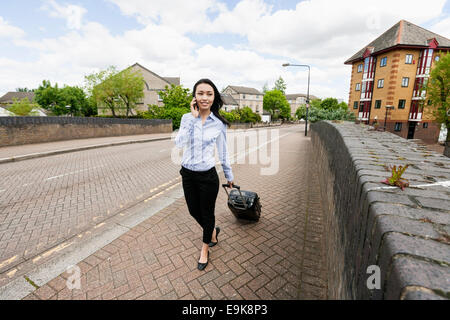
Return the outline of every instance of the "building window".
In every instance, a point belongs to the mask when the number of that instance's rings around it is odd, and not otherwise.
[[[163,100],[160,95],[160,92],[157,93],[158,99],[158,101],[160,102],[164,101]]]
[[[244,93],[243,95],[243,99],[246,99],[246,97]]]
[[[402,123],[400,122],[396,122],[395,125],[394,131],[398,131],[397,132],[401,131],[402,127]]]
[[[409,83],[409,77],[403,77],[402,80],[402,87],[408,87]]]
[[[375,109],[380,109],[381,107],[381,102],[383,101],[379,100],[376,100],[375,103]]]
[[[399,100],[398,109],[404,109],[406,104],[406,100],[405,99],[401,99]]]
[[[363,94],[364,93],[366,92],[366,88],[367,82],[363,82],[362,85],[362,90],[361,88]]]
[[[406,64],[412,64],[413,56],[412,54],[406,54],[405,63]]]
[[[377,87],[379,88],[383,88],[384,86],[384,79],[380,79],[379,78]]]
[[[359,73],[363,71],[363,64],[359,64],[357,68],[357,72]]]
[[[428,123],[426,122],[423,123],[423,128],[428,128]]]
[[[360,91],[360,83],[356,83],[356,86],[355,91]]]
[[[358,109],[358,101],[355,101],[353,105],[353,109]]]
[[[383,57],[380,62],[380,67],[383,67],[387,65],[387,57]]]

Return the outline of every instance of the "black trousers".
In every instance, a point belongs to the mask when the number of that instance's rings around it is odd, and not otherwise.
[[[194,171],[187,169],[182,166],[180,173],[182,177],[182,183],[186,202],[190,213],[203,229],[203,243],[208,244],[211,240],[215,225],[215,205],[219,189],[219,179],[215,167],[213,167],[207,171]]]

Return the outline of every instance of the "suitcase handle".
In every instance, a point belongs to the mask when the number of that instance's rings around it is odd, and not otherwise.
[[[232,187],[233,188],[239,189],[238,190],[244,205],[245,210],[247,209],[247,205],[246,200],[242,195],[241,191],[240,190],[240,186],[236,185],[233,182]],[[229,184],[222,184],[222,186],[225,190],[227,194],[227,195],[229,199],[229,194],[227,188],[228,186],[229,188]]]
[[[236,185],[233,183],[232,186],[232,188],[240,189],[240,186]],[[227,188],[225,187],[229,187],[229,184],[222,184],[222,187]]]

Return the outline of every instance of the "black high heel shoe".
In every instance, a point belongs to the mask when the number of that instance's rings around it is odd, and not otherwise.
[[[198,270],[204,270],[208,264],[209,260],[209,250],[207,256],[208,259],[206,263],[202,263],[198,262]]]
[[[212,242],[212,240],[209,244],[208,243],[209,247],[213,247],[218,244],[218,236],[220,232],[220,227],[216,227],[216,236],[217,242]]]

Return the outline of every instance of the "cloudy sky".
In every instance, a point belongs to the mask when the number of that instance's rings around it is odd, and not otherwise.
[[[287,93],[307,93],[307,68],[292,67],[282,68],[282,62],[311,65],[311,94],[324,98],[332,96],[347,101],[351,67],[344,65],[344,61],[400,20],[404,19],[450,39],[450,0],[379,0],[375,1],[355,0],[296,0],[195,0],[23,0],[7,1],[1,0],[0,7],[0,96],[19,87],[37,88],[44,78],[60,85],[84,86],[84,76],[113,65],[121,69],[138,62],[161,76],[180,77],[182,85],[191,89],[196,80],[207,77],[213,80],[220,90],[229,85],[249,86],[261,90],[266,82],[271,89],[275,80],[281,76],[287,84]]]

